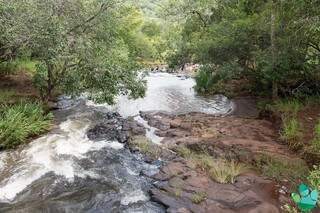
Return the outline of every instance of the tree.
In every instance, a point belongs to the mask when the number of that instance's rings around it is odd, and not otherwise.
[[[276,28],[276,4],[275,0],[271,0],[271,12],[270,37],[271,44],[272,60],[272,69],[273,73],[276,73],[276,66],[275,68],[276,62],[276,51],[277,53],[276,46],[276,34],[275,36]],[[278,86],[276,80],[273,80],[272,85],[272,96],[273,100],[279,99],[278,98]]]
[[[172,14],[181,25],[180,35],[181,41],[177,49],[170,58],[170,63],[181,64],[187,61],[211,66],[211,72],[201,72],[210,75],[228,70],[235,75],[221,75],[245,78],[250,81],[254,91],[261,92],[275,98],[279,95],[284,96],[296,96],[315,93],[320,89],[319,64],[320,36],[319,29],[319,4],[313,0],[309,1],[245,0],[232,0],[228,1],[216,0],[175,0],[170,2],[163,14]]]
[[[94,100],[113,103],[115,95],[120,93],[127,94],[134,98],[144,96],[144,83],[139,79],[136,71],[138,67],[135,61],[136,56],[131,45],[127,43],[126,35],[121,31],[125,22],[121,11],[130,6],[117,0],[26,0],[20,6],[21,0],[1,1],[2,18],[16,28],[1,29],[8,35],[12,30],[15,38],[12,43],[19,48],[21,42],[39,62],[37,66],[37,71],[34,77],[34,82],[44,100],[50,99],[54,90],[58,90],[68,94],[78,94],[86,91]],[[18,27],[24,25],[25,32]],[[2,38],[3,43],[11,43]],[[21,16],[21,10],[23,10],[23,16]]]

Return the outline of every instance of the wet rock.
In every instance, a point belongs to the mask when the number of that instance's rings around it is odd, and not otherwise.
[[[93,127],[87,131],[87,135],[90,140],[100,140],[117,141],[121,143],[123,143],[127,142],[130,136],[139,135],[144,135],[146,132],[145,128],[140,124],[131,118],[125,119],[122,118],[119,113],[113,112],[106,112],[108,113],[104,113],[101,115],[103,121],[97,124]]]

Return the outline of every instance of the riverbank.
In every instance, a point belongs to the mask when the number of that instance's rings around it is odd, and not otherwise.
[[[0,73],[0,149],[2,150],[15,148],[21,144],[25,144],[46,133],[51,129],[53,122],[53,116],[50,112],[48,105],[41,102],[38,94],[32,83],[32,70],[25,70],[21,64],[16,70],[6,73]],[[26,64],[29,67],[31,62]]]

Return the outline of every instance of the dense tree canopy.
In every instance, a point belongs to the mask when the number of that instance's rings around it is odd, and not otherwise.
[[[36,74],[34,76],[34,82],[44,99],[49,99],[55,89],[70,94],[78,94],[82,92],[88,92],[96,101],[105,101],[112,103],[115,95],[121,93],[129,94],[133,97],[141,97],[144,93],[144,85],[137,75],[138,66],[137,62],[139,58],[146,57],[152,58],[154,53],[149,51],[150,43],[148,39],[155,37],[154,32],[151,36],[147,26],[155,27],[150,23],[144,23],[140,8],[129,2],[114,0],[33,0],[22,1],[18,0],[0,0],[0,59],[4,61],[13,59],[19,54],[27,54],[32,58],[38,61]]]
[[[162,10],[164,14],[178,20],[182,27],[179,31],[181,42],[174,41],[178,45],[169,58],[172,65],[182,64],[187,61],[211,65],[210,76],[213,71],[219,70],[230,73],[223,75],[229,77],[236,73],[239,78],[239,72],[252,80],[259,91],[269,91],[273,89],[276,94],[289,95],[301,93],[311,93],[319,91],[320,23],[319,13],[320,9],[319,1],[313,0],[303,1],[289,0],[285,1],[275,0],[263,1],[249,0],[232,0],[228,1],[212,0],[202,0],[198,1],[188,0],[168,0],[166,9]]]
[[[294,95],[299,96],[319,92],[320,22],[319,14],[320,5],[317,0],[298,1],[294,0],[227,0],[161,0],[153,1],[147,0],[129,1],[113,0],[0,0],[0,62],[10,60],[25,53],[38,62],[36,75],[34,77],[34,82],[44,98],[49,98],[54,89],[73,94],[87,92],[98,101],[112,102],[115,95],[121,93],[129,94],[133,97],[140,97],[144,92],[143,82],[136,77],[139,64],[154,62],[161,63],[166,62],[173,67],[189,62],[202,64],[203,68],[199,74],[201,79],[207,81],[204,86],[198,85],[200,91],[209,91],[217,83],[234,78],[245,78],[250,80],[254,90],[275,96],[282,95]]]

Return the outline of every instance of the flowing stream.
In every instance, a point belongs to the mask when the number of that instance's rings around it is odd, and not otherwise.
[[[149,200],[148,191],[151,186],[150,180],[142,175],[142,171],[155,175],[159,166],[145,163],[141,155],[132,153],[117,141],[93,141],[89,140],[86,133],[89,127],[101,119],[101,114],[110,111],[116,111],[123,117],[133,116],[135,120],[147,128],[147,136],[155,143],[160,143],[162,139],[154,134],[156,129],[151,127],[139,115],[139,111],[164,111],[175,114],[194,112],[201,112],[211,114],[226,114],[232,110],[232,102],[223,96],[214,96],[207,99],[197,95],[193,89],[195,83],[192,78],[165,73],[151,73],[146,78],[148,87],[145,98],[130,100],[125,96],[118,97],[117,104],[113,106],[95,104],[91,101],[80,99],[76,101],[62,99],[58,104],[63,108],[54,112],[58,125],[48,134],[14,151],[7,151],[0,153],[0,212],[22,212],[26,213],[51,212],[165,212],[164,208],[158,204]]]

